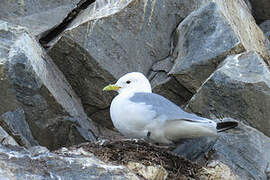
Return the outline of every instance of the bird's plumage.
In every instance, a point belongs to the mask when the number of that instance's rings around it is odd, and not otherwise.
[[[194,114],[186,112],[183,110],[178,106],[172,102],[160,95],[154,93],[150,93],[138,92],[140,93],[135,93],[128,99],[131,101],[135,103],[143,103],[151,107],[151,110],[156,112],[156,116],[166,115],[168,120],[182,119],[184,120],[198,122],[205,123],[214,122],[212,121],[202,117],[200,117]]]
[[[217,133],[217,123],[209,119],[201,117],[191,113],[186,112],[172,102],[162,96],[151,92],[151,87],[149,81],[140,73],[129,73],[119,79],[114,86],[119,87],[118,94],[113,100],[111,104],[110,111],[111,118],[114,125],[120,132],[126,136],[134,138],[149,138],[155,142],[168,144],[177,141],[182,138],[190,138],[206,136],[216,136]],[[223,129],[230,128],[236,125],[234,124],[225,124],[218,126]]]

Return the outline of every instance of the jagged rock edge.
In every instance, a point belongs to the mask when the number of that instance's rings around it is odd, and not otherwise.
[[[42,35],[41,36],[39,40],[39,42],[44,48],[48,48],[47,44],[50,42],[64,31],[68,26],[79,14],[79,13],[85,9],[93,3],[97,1],[95,0],[81,0],[74,9],[69,12],[68,14],[60,24],[50,30],[49,30]]]

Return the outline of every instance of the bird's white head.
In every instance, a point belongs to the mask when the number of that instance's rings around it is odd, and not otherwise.
[[[121,77],[114,85],[110,85],[106,86],[103,90],[107,91],[114,90],[118,92],[119,94],[123,93],[138,92],[152,92],[150,83],[149,81],[142,73],[138,72],[130,72],[132,73],[128,73]]]

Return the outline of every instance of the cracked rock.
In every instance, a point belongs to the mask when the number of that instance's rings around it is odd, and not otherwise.
[[[12,136],[10,136],[0,125],[0,144],[4,145],[8,145],[19,146],[17,142],[16,142]]]
[[[190,14],[185,20],[181,22],[176,31],[175,42],[176,40],[176,46],[174,51],[175,63],[170,73],[177,78],[177,80],[194,94],[204,81],[215,69],[222,60],[228,55],[242,52],[244,49],[237,35],[233,30],[231,26],[222,13],[222,11],[217,4],[213,2],[206,5]]]
[[[270,72],[268,66],[260,56],[255,52],[247,52],[237,55],[229,56],[206,81],[195,95],[193,96],[188,105],[188,109],[195,113],[208,117],[212,114],[219,118],[222,117],[230,117],[245,122],[258,129],[270,137],[270,129],[269,131],[270,123],[269,119],[270,117],[270,113],[268,109],[270,108]]]
[[[2,21],[0,21],[0,88],[0,124],[19,144],[27,147],[39,144],[43,145],[51,149],[55,149],[63,146],[67,146],[88,140],[94,140],[93,135],[91,131],[95,131],[91,120],[87,117],[78,98],[62,74],[42,48],[28,32],[27,29]]]
[[[176,77],[180,83],[192,92],[195,93],[201,85],[224,59],[228,55],[240,53],[246,50],[253,50],[262,55],[266,62],[269,62],[270,58],[270,43],[256,24],[246,5],[242,0],[225,2],[217,0],[204,6],[190,14],[185,20],[181,22],[177,29],[175,38],[176,46],[174,52],[175,64],[170,73]],[[235,18],[236,16],[240,18]]]
[[[179,83],[175,78],[171,77],[168,76],[168,72],[169,72],[173,65],[172,60],[171,62],[171,57],[169,57],[165,59],[157,62],[153,65],[149,75],[148,78],[150,79],[153,91],[153,92],[161,95],[169,99],[176,104],[180,106],[184,104],[192,97],[192,93],[190,92]]]

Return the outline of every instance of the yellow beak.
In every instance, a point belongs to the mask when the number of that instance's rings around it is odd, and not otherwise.
[[[104,86],[103,91],[116,91],[120,89],[122,87],[120,87],[116,85],[109,85],[105,87]]]

